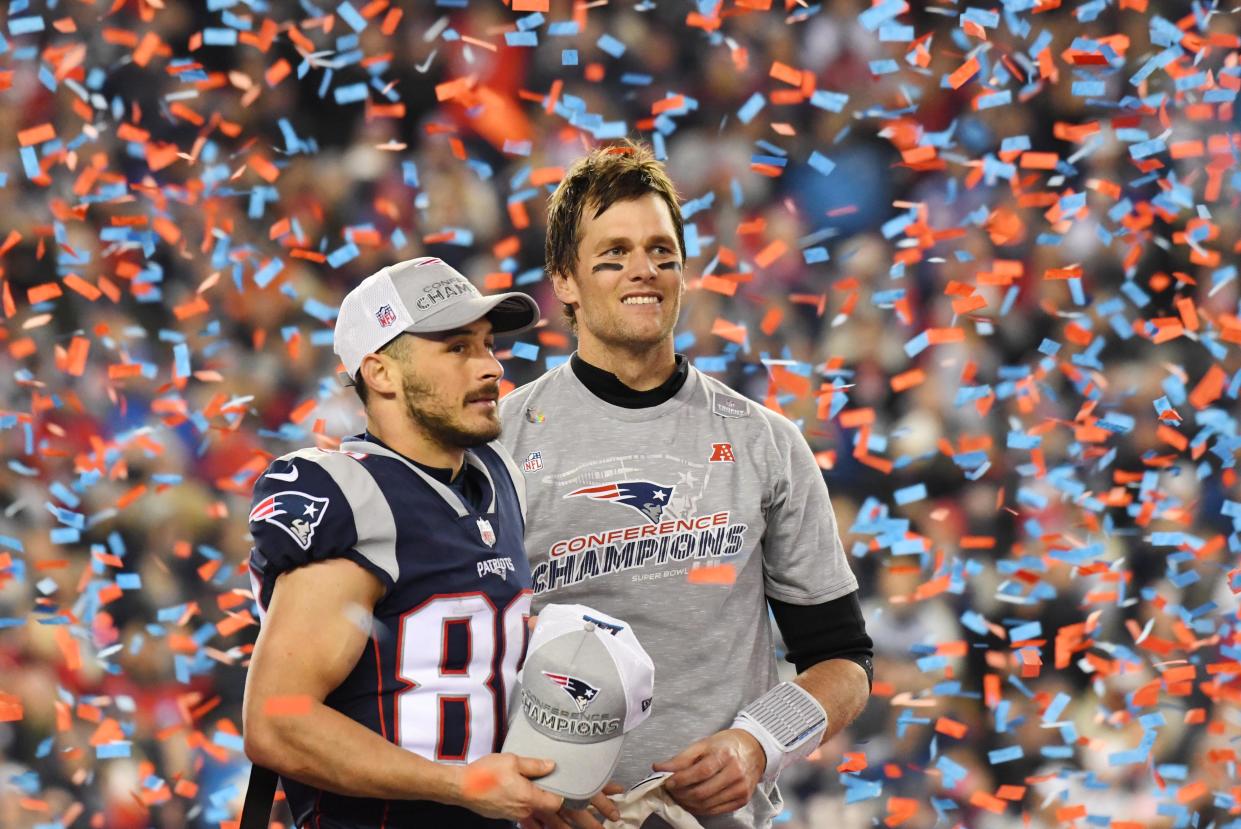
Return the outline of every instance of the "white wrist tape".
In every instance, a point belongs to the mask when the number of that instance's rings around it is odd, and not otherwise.
[[[822,706],[811,694],[792,682],[781,682],[761,697],[746,705],[733,721],[732,728],[743,730],[755,737],[766,754],[766,766],[761,783],[766,786],[773,785],[783,769],[796,762],[807,757],[818,747],[827,728],[828,718]]]

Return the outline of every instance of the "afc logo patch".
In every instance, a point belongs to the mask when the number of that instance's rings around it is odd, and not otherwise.
[[[525,459],[523,463],[523,472],[527,473],[531,473],[539,471],[543,468],[543,463],[541,450],[537,450],[530,453]]]
[[[384,328],[390,327],[398,319],[390,304],[385,304],[378,309],[375,314],[376,318],[380,325]]]
[[[723,462],[732,463],[735,461],[734,455],[731,443],[712,443],[712,453],[708,462],[715,463]]]

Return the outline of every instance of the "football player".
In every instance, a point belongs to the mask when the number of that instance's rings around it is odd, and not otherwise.
[[[366,432],[343,441],[339,451],[298,450],[273,461],[255,485],[249,525],[254,541],[249,568],[263,618],[244,689],[245,752],[255,763],[279,772],[297,827],[323,829],[418,826],[505,827],[538,811],[556,812],[562,800],[531,782],[553,768],[551,761],[496,753],[502,743],[510,694],[528,636],[530,573],[523,547],[524,511],[521,477],[500,444],[497,405],[502,370],[493,353],[493,336],[528,329],[539,320],[535,301],[520,292],[484,297],[465,278],[439,259],[421,258],[384,268],[355,287],[342,301],[333,346],[366,409]]]
[[[654,661],[660,688],[648,725],[624,747],[616,779],[631,787],[654,772],[672,772],[664,785],[673,798],[712,829],[768,827],[782,805],[775,781],[781,770],[809,753],[860,713],[869,695],[872,649],[857,598],[858,584],[844,556],[824,478],[796,425],[697,370],[674,351],[674,332],[684,292],[685,241],[682,217],[671,180],[646,147],[626,142],[594,151],[571,167],[549,200],[545,267],[579,341],[571,360],[508,396],[501,405],[505,444],[526,473],[528,504],[527,548],[532,566],[536,610],[548,602],[582,603],[626,618]],[[769,606],[798,672],[793,682],[778,683]]]

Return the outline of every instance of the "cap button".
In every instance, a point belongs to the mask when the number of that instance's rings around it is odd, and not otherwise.
[[[596,630],[596,626],[594,622],[587,621],[585,625],[585,630],[589,632]]]

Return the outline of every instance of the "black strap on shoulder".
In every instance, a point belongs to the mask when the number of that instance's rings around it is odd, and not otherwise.
[[[278,780],[278,776],[274,771],[258,765],[253,764],[238,829],[268,829]]]

